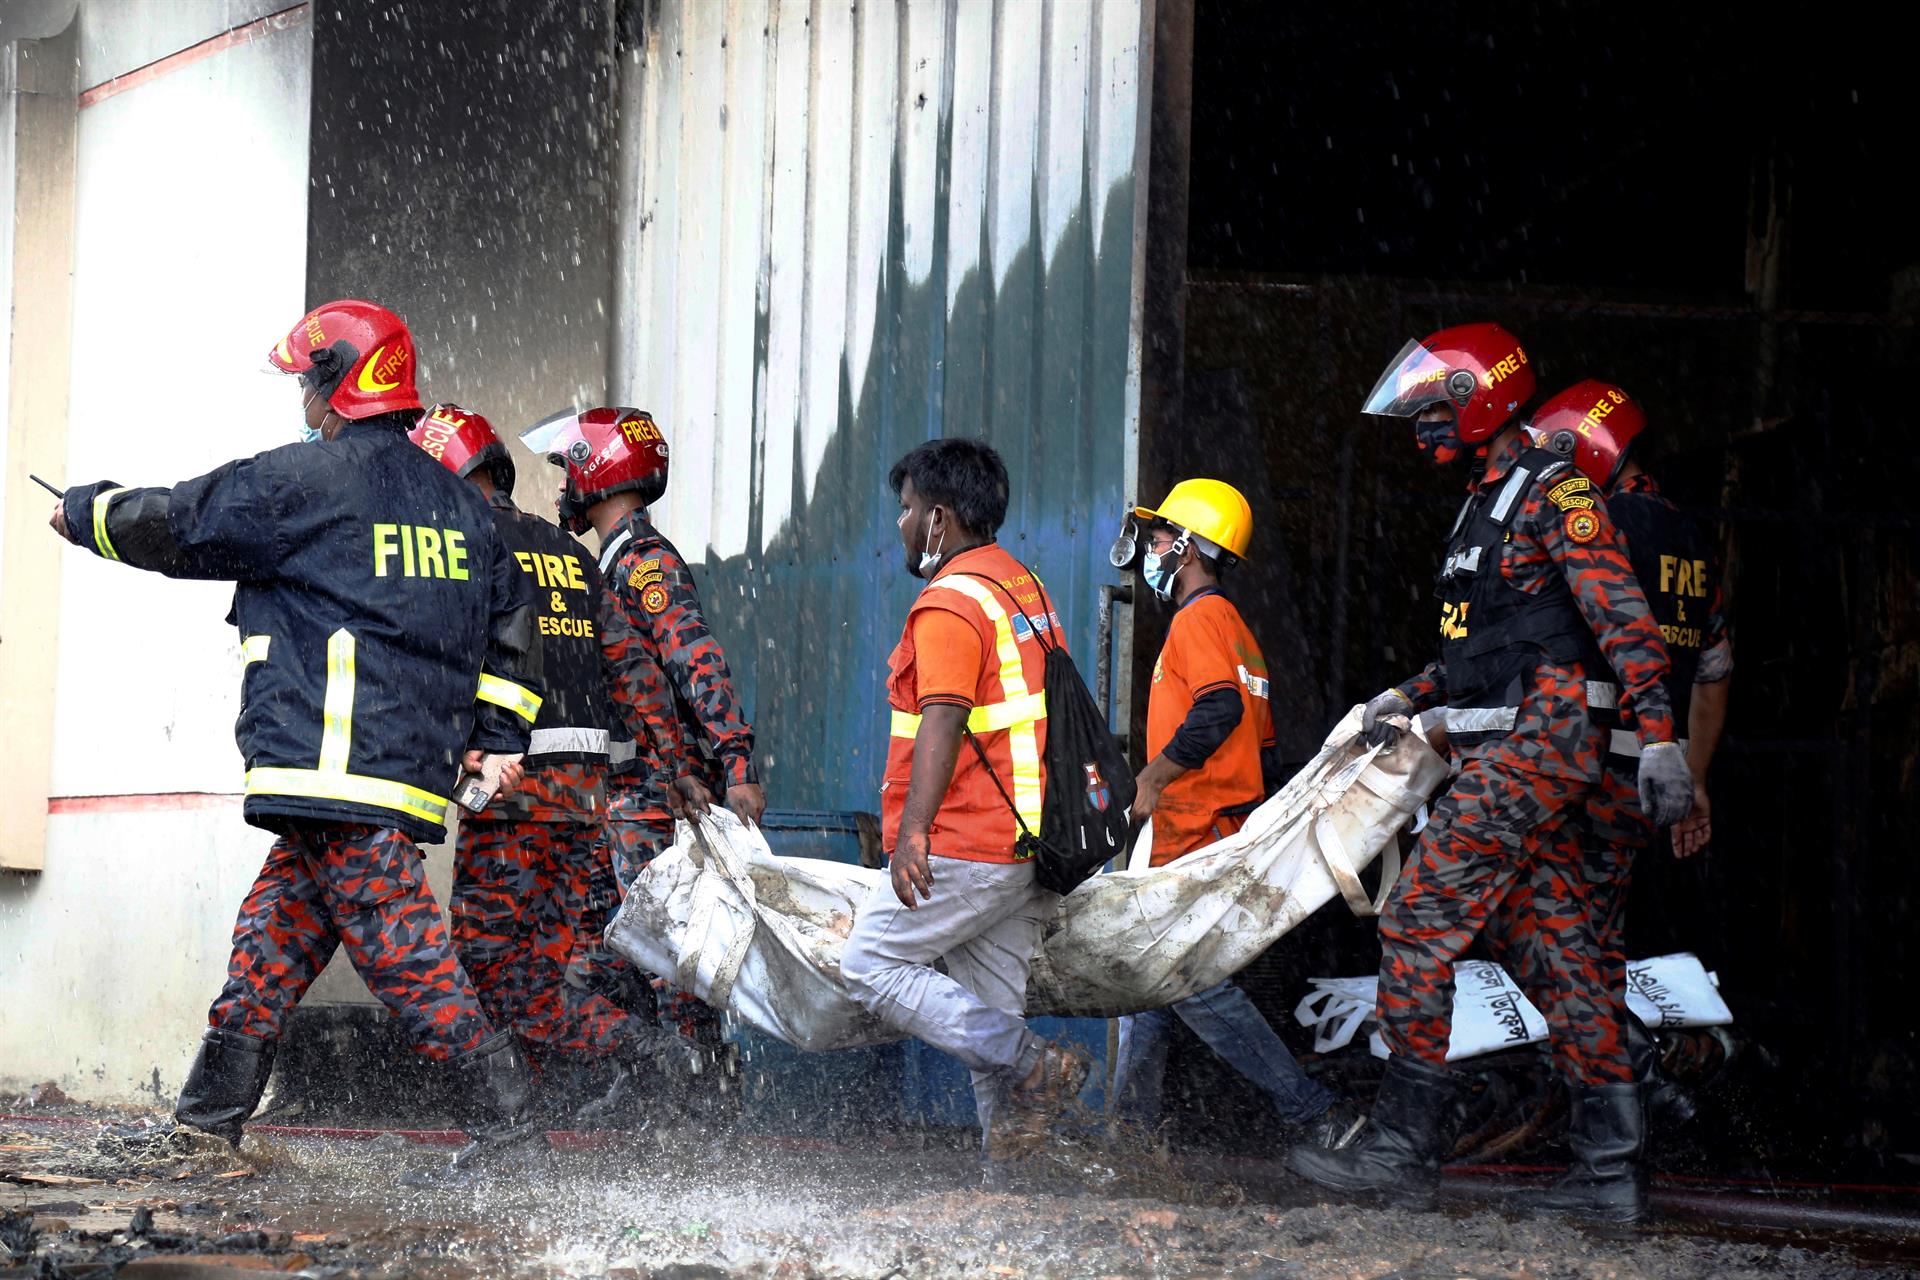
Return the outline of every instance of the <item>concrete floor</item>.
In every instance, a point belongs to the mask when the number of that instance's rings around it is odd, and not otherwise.
[[[1268,1161],[1116,1161],[1090,1146],[1065,1145],[1012,1192],[983,1192],[974,1162],[959,1146],[881,1141],[855,1146],[682,1131],[665,1135],[560,1135],[481,1185],[421,1193],[398,1186],[399,1175],[446,1159],[435,1136],[354,1138],[258,1127],[244,1146],[245,1163],[215,1152],[132,1167],[97,1143],[102,1123],[127,1117],[69,1109],[64,1115],[0,1118],[0,1211],[31,1214],[39,1238],[12,1270],[0,1243],[0,1277],[125,1275],[130,1280],[213,1280],[274,1270],[322,1280],[350,1277],[637,1277],[1246,1276],[1352,1280],[1738,1277],[1920,1275],[1920,1244],[1912,1234],[1717,1227],[1675,1216],[1635,1229],[1587,1228],[1502,1214],[1507,1189],[1478,1178],[1451,1188],[1440,1213],[1418,1216],[1319,1201]],[[152,1226],[130,1234],[137,1210],[150,1211]],[[10,1217],[16,1245],[25,1223]]]

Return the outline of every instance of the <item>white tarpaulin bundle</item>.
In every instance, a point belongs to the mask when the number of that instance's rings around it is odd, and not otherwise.
[[[1389,749],[1367,748],[1358,737],[1359,708],[1355,707],[1296,778],[1252,813],[1241,831],[1163,868],[1100,874],[1061,900],[1034,960],[1026,1000],[1029,1014],[1103,1017],[1171,1004],[1227,979],[1336,894],[1362,915],[1378,910],[1361,885],[1360,872],[1386,850],[1380,902],[1398,875],[1397,833],[1447,774],[1446,765],[1419,736],[1408,733]],[[609,945],[641,968],[795,1046],[817,1051],[883,1042],[897,1037],[852,1000],[840,980],[838,959],[859,905],[887,873],[830,861],[776,858],[760,834],[718,809],[696,827],[680,823],[675,844],[637,877],[607,935]]]

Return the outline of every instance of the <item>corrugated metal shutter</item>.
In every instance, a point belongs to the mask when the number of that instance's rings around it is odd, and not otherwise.
[[[622,178],[613,394],[654,412],[674,446],[674,484],[655,514],[691,561],[706,561],[703,594],[753,709],[776,803],[873,808],[884,751],[884,664],[917,583],[903,573],[887,467],[915,443],[936,435],[986,435],[1007,458],[1014,496],[1001,540],[1045,577],[1090,673],[1097,585],[1111,577],[1103,556],[1129,478],[1137,417],[1135,190],[1143,85],[1142,4],[967,0],[904,4],[697,2],[660,4],[622,69]]]

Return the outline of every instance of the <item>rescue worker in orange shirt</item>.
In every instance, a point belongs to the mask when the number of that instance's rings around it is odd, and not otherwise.
[[[954,1056],[970,1068],[990,1177],[998,1163],[1043,1138],[1048,1120],[1076,1097],[1091,1069],[1085,1055],[1035,1036],[1023,1017],[1030,960],[1058,898],[1036,882],[1032,850],[1018,826],[1039,830],[1045,783],[1044,631],[1065,644],[1041,583],[993,539],[1008,508],[1006,467],[992,448],[975,440],[935,439],[912,451],[891,469],[908,572],[926,580],[890,660],[891,738],[882,790],[884,841],[891,864],[891,885],[878,885],[860,908],[842,956],[842,974],[853,996],[888,1026]]]
[[[1192,479],[1177,483],[1159,509],[1136,508],[1133,517],[1148,524],[1142,571],[1149,590],[1177,607],[1152,677],[1146,743],[1149,761],[1139,775],[1133,817],[1153,819],[1151,865],[1160,866],[1231,835],[1278,784],[1272,761],[1275,738],[1265,658],[1240,613],[1219,587],[1221,576],[1245,555],[1251,537],[1251,511],[1241,492],[1218,480]],[[1354,1130],[1361,1116],[1308,1076],[1244,991],[1229,979],[1164,1009],[1121,1018],[1115,1089],[1121,1116],[1149,1128],[1158,1118],[1168,1038],[1176,1018],[1266,1094],[1283,1122],[1302,1128],[1305,1142],[1335,1147]]]

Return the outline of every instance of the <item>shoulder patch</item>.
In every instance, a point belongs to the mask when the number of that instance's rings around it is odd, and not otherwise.
[[[628,585],[638,590],[663,580],[664,575],[660,567],[660,559],[656,557],[643,560],[628,575]]]
[[[663,584],[656,582],[645,587],[640,593],[640,604],[648,614],[660,614],[669,604],[669,596]]]
[[[1564,522],[1564,529],[1567,537],[1573,542],[1584,545],[1591,542],[1598,536],[1600,529],[1599,519],[1591,510],[1583,509],[1567,510]]]
[[[1548,498],[1562,511],[1590,509],[1595,503],[1590,495],[1592,488],[1591,482],[1583,475],[1574,475],[1553,486],[1548,492]]]

